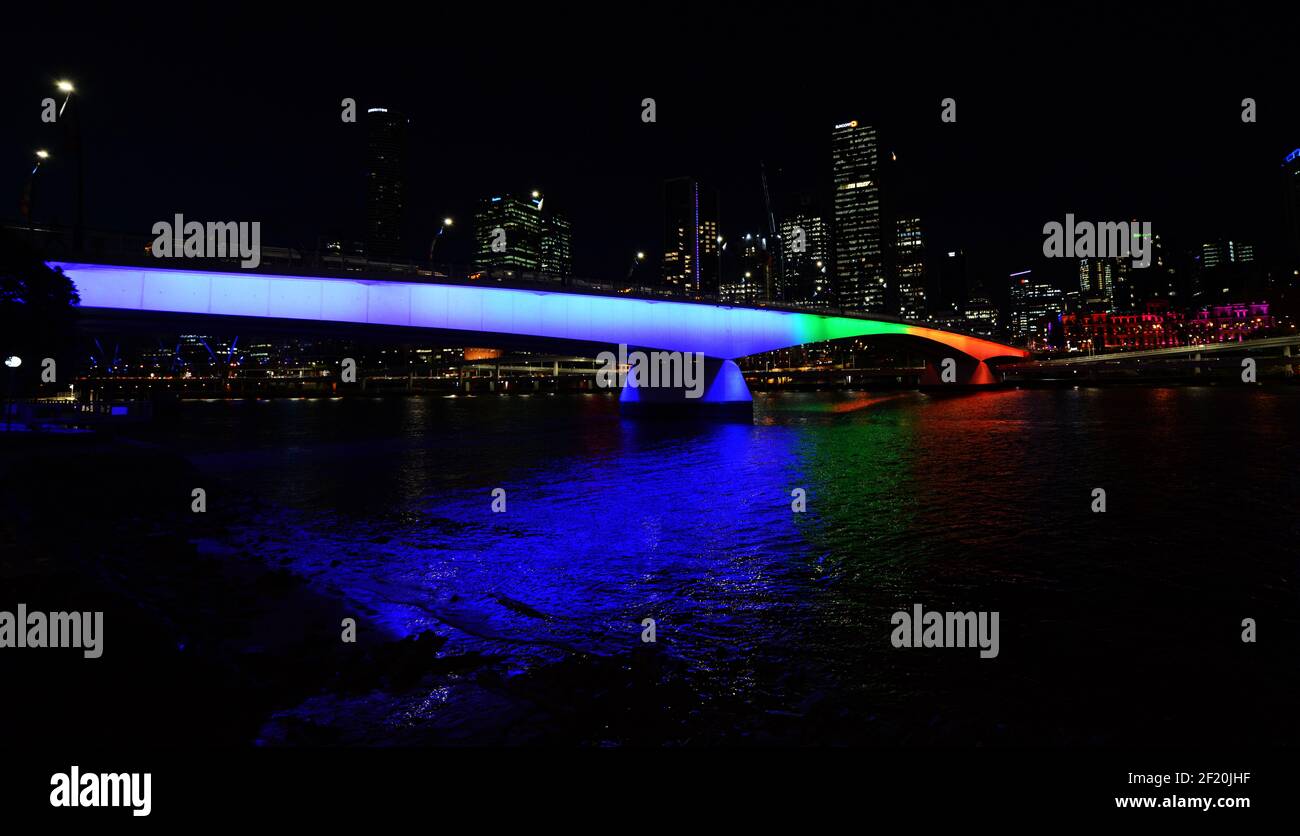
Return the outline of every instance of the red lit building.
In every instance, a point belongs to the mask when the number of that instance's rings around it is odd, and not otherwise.
[[[1213,305],[1199,311],[1188,323],[1189,341],[1194,344],[1205,343],[1239,342],[1249,338],[1256,332],[1274,327],[1277,320],[1270,314],[1269,303],[1233,303]]]
[[[1178,311],[1171,310],[1163,299],[1147,302],[1144,313],[1118,313],[1078,311],[1062,314],[1063,343],[1066,349],[1092,352],[1143,350],[1176,347],[1186,344],[1184,315]]]
[[[1277,321],[1270,315],[1268,303],[1249,303],[1213,305],[1196,312],[1190,318],[1180,311],[1170,309],[1164,300],[1152,300],[1141,313],[1069,312],[1061,316],[1064,349],[1088,352],[1150,350],[1208,343],[1235,342],[1250,338],[1255,332],[1274,327]]]

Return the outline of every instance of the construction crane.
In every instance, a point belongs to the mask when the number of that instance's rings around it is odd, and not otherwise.
[[[770,248],[776,246],[776,260],[780,277],[784,281],[784,249],[776,223],[767,180],[765,163],[760,160],[760,174],[768,228],[768,237],[764,247],[766,259],[765,272],[766,287],[765,292],[766,301],[772,301],[772,273],[773,255]]]

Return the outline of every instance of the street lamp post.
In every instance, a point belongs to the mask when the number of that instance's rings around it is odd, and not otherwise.
[[[716,235],[716,241],[717,263],[716,288],[714,292],[720,299],[723,280],[723,253],[726,247],[726,243],[722,235]]]
[[[30,230],[33,226],[35,187],[36,177],[42,165],[50,156],[47,150],[41,149],[35,152],[36,162],[27,179],[20,207],[21,213],[25,219]]]
[[[74,107],[71,116],[71,126],[66,128],[67,146],[73,153],[76,161],[75,184],[76,193],[75,198],[73,236],[73,246],[75,251],[81,252],[83,241],[84,215],[84,160],[79,111],[79,107]],[[56,88],[65,95],[65,100],[59,111],[59,117],[61,121],[76,90],[74,85],[71,81],[64,79],[56,82]]]
[[[629,268],[626,281],[630,283],[637,265],[645,260],[645,253],[639,250],[634,256]]]
[[[431,270],[433,269],[435,249],[438,242],[446,230],[450,228],[453,224],[453,219],[450,217],[445,217],[441,225],[433,237],[429,252],[429,261]]]

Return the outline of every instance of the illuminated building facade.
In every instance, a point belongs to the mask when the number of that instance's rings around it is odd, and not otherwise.
[[[881,152],[876,129],[854,120],[837,124],[832,133],[834,274],[835,290],[841,304],[846,310],[880,312],[886,309],[886,264],[882,236],[881,180]]]
[[[1066,350],[1095,353],[1160,349],[1194,345],[1244,341],[1278,325],[1267,303],[1232,303],[1207,306],[1196,311],[1190,316],[1170,306],[1167,300],[1157,299],[1146,302],[1140,312],[1072,311],[1061,316]]]
[[[1237,342],[1260,336],[1258,332],[1276,327],[1278,323],[1271,314],[1269,304],[1265,302],[1252,303],[1227,303],[1211,305],[1198,310],[1187,322],[1189,341],[1193,344],[1208,343]]]
[[[1254,261],[1254,249],[1252,244],[1229,240],[1219,240],[1201,245],[1202,267],[1207,270],[1231,264],[1250,263]]]
[[[920,219],[913,217],[903,217],[896,222],[896,237],[894,247],[895,269],[897,291],[898,315],[905,319],[919,320],[925,316],[927,311],[925,284],[926,279],[924,242]]]
[[[366,187],[367,247],[370,258],[396,258],[402,255],[401,229],[404,209],[404,174],[406,138],[408,120],[401,113],[389,108],[376,107],[368,110],[366,115],[367,133],[367,182]]]
[[[977,287],[972,293],[968,300],[964,314],[965,320],[965,331],[982,336],[991,337],[996,335],[998,327],[999,310],[988,298],[981,287]]]
[[[543,217],[543,223],[541,243],[541,271],[549,275],[567,277],[572,275],[572,227],[567,217],[556,212]]]
[[[1011,298],[1012,320],[1010,330],[1013,344],[1023,344],[1031,346],[1043,346],[1046,342],[1049,330],[1049,321],[1055,321],[1063,307],[1063,295],[1060,290],[1048,284],[1033,280],[1029,270],[1012,275]]]
[[[830,239],[828,226],[824,218],[811,211],[809,207],[802,207],[780,223],[785,277],[783,281],[784,301],[791,304],[813,307],[826,307],[833,304],[830,277]]]
[[[1250,243],[1227,239],[1219,239],[1201,244],[1195,263],[1194,287],[1203,304],[1216,299],[1227,305],[1234,299],[1253,296],[1258,292],[1263,292],[1262,273],[1255,262],[1254,246]]]
[[[1101,311],[1110,311],[1113,307],[1113,299],[1118,263],[1114,258],[1082,258],[1079,263],[1079,284],[1081,296],[1084,305]]]
[[[663,286],[673,292],[688,296],[717,297],[720,291],[719,224],[719,200],[716,190],[705,187],[696,178],[683,177],[666,180],[664,188],[665,214],[663,271]]]
[[[752,304],[764,301],[768,298],[769,282],[769,261],[764,239],[759,235],[747,233],[736,242],[735,247],[738,268],[735,275],[722,285],[719,295],[722,301],[739,304]]]
[[[535,189],[527,199],[509,195],[495,196],[481,201],[475,217],[476,263],[482,266],[513,269],[559,277],[572,275],[571,224],[565,216],[543,210],[545,198]]]

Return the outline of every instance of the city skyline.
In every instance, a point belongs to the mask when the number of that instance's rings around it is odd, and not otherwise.
[[[1276,172],[1300,136],[1282,90],[1242,91],[1224,77],[1193,92],[1156,83],[1163,76],[1152,54],[1177,42],[1176,22],[1137,16],[1132,37],[1153,47],[1132,60],[1150,80],[1136,109],[1080,95],[1043,96],[1049,80],[1029,78],[968,92],[971,80],[930,78],[909,87],[881,84],[838,90],[781,75],[763,92],[740,84],[723,97],[697,91],[675,71],[649,77],[635,65],[636,46],[606,62],[602,78],[576,77],[585,64],[562,54],[548,55],[549,82],[529,82],[490,71],[468,75],[452,48],[434,93],[421,92],[399,49],[386,65],[332,67],[329,58],[346,45],[303,39],[247,69],[225,67],[222,78],[175,80],[150,77],[156,96],[140,98],[126,80],[147,73],[172,48],[157,44],[152,58],[132,59],[91,33],[74,29],[64,36],[77,47],[55,65],[34,55],[0,86],[7,107],[34,109],[56,76],[78,78],[86,132],[87,223],[125,231],[143,227],[161,212],[261,219],[269,240],[300,246],[332,227],[359,227],[364,124],[352,131],[338,119],[339,101],[352,96],[361,109],[393,106],[409,116],[410,161],[404,229],[408,258],[420,258],[444,215],[467,222],[481,197],[529,185],[544,189],[574,223],[574,270],[578,275],[616,278],[625,272],[628,253],[658,251],[662,218],[658,204],[664,179],[697,175],[722,195],[724,238],[765,228],[759,166],[766,164],[779,216],[793,194],[822,191],[830,175],[830,127],[846,116],[886,127],[916,204],[901,210],[924,217],[933,252],[961,249],[970,254],[973,278],[988,282],[1027,265],[1064,285],[1071,271],[1059,265],[1030,264],[1043,223],[1072,210],[1082,216],[1152,218],[1174,248],[1195,247],[1207,236],[1260,240],[1261,249],[1276,252],[1280,244]],[[14,218],[27,158],[57,137],[35,125],[6,135],[2,147],[13,162],[0,181],[13,198],[4,216]],[[57,153],[45,168],[36,216],[70,223],[66,162]],[[317,79],[310,92],[267,89],[255,77],[298,76],[309,67]],[[450,261],[469,261],[473,241],[456,229],[437,245]],[[888,70],[905,51],[905,44],[886,45],[869,68]],[[1250,92],[1260,101],[1258,124],[1242,125],[1239,101]],[[1078,130],[1098,114],[1121,111],[1124,115],[1105,131]],[[957,101],[955,124],[940,122],[941,100],[951,93]],[[178,84],[214,85],[213,97],[186,97]],[[982,61],[975,73],[996,76],[1011,69],[1002,62]],[[641,100],[654,95],[657,122],[641,122]],[[954,55],[979,55],[978,28]],[[844,59],[830,55],[818,64],[824,71],[844,70]],[[912,35],[950,45],[952,34]],[[281,137],[271,147],[256,135]],[[716,72],[728,80],[727,61]]]

